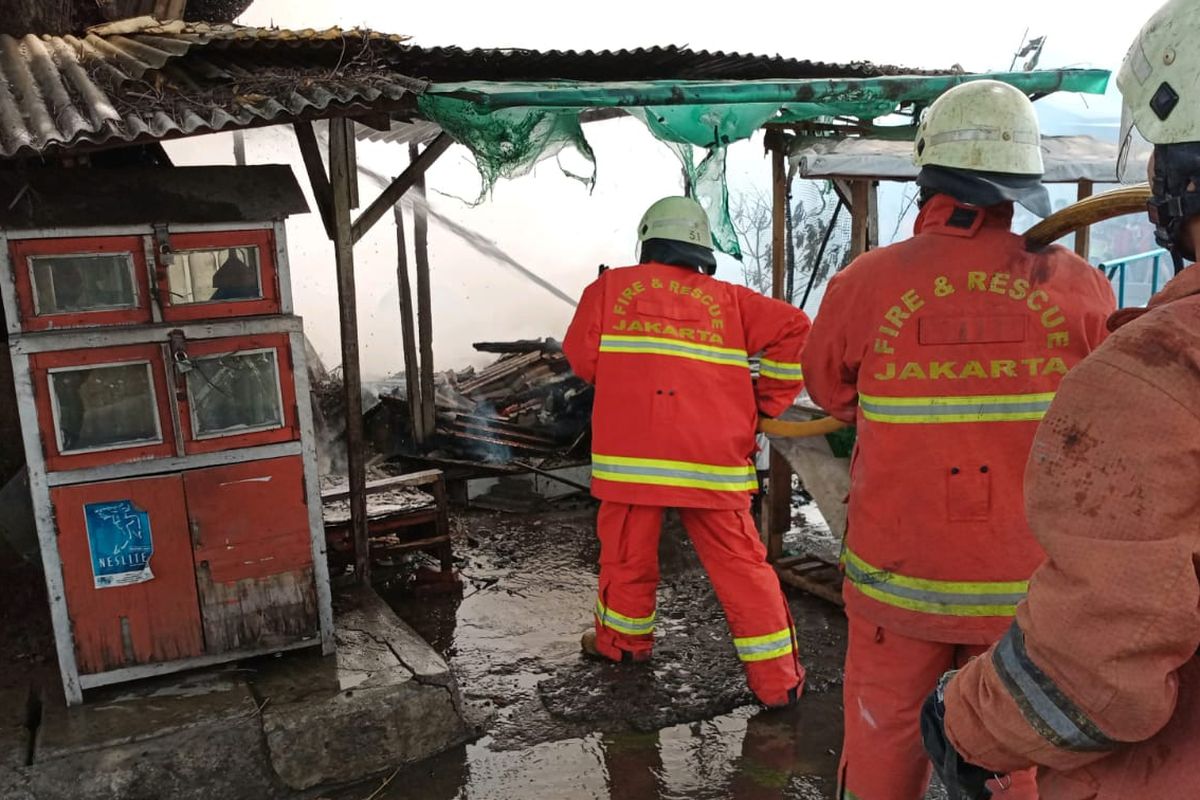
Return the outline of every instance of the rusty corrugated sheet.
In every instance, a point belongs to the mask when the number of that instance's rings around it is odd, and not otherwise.
[[[464,49],[453,47],[403,46],[393,63],[398,71],[435,82],[450,82],[471,80],[512,81],[570,80],[585,81],[810,79],[835,78],[867,78],[894,75],[926,75],[945,74],[954,70],[924,70],[865,62],[829,63],[780,57],[694,50],[673,46],[611,51],[538,51],[519,49]]]
[[[411,118],[410,94],[423,90],[427,80],[563,80],[596,81],[864,77],[931,72],[862,63],[837,64],[666,47],[596,52],[425,48],[405,44],[406,37],[363,30],[289,30],[175,21],[164,23],[143,16],[97,26],[81,36],[28,35],[18,38],[0,34],[0,157],[22,157],[67,150],[155,140],[346,113],[391,112],[402,119]],[[437,131],[426,123],[373,138],[425,141]]]
[[[16,157],[81,146],[153,140],[323,115],[333,106],[368,111],[396,107],[408,92],[419,91],[424,83],[407,78],[388,65],[388,57],[405,38],[358,30],[292,31],[194,23],[160,24],[144,20],[126,20],[92,29],[85,36],[0,36],[0,156]]]
[[[673,46],[611,51],[538,51],[519,49],[463,49],[452,47],[423,47],[404,44],[390,60],[397,71],[434,82],[452,82],[484,79],[490,81],[538,81],[561,80],[588,81],[811,79],[834,78],[866,78],[899,75],[945,75],[953,70],[926,70],[861,62],[838,64],[768,56],[692,50]],[[389,132],[358,127],[359,139],[405,143],[413,141],[424,143],[433,139],[441,130],[435,123],[420,121],[394,121]],[[584,115],[585,122],[622,115],[623,111],[605,113],[592,110]]]

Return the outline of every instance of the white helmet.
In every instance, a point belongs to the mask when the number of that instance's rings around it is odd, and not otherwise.
[[[1171,251],[1177,272],[1185,259],[1196,260],[1196,243],[1189,234],[1189,226],[1200,214],[1200,93],[1195,89],[1200,81],[1200,53],[1195,45],[1200,34],[1200,2],[1196,0],[1169,0],[1146,23],[1131,46],[1116,79],[1124,101],[1119,176],[1122,181],[1140,178],[1134,173],[1135,156],[1154,147],[1152,195],[1148,205],[1149,217],[1155,225],[1157,242]]]
[[[974,171],[1038,177],[1044,174],[1038,119],[1031,101],[1018,89],[1008,84],[992,80],[977,80],[958,85],[941,95],[922,115],[914,145],[914,163],[918,166],[936,166]]]
[[[638,241],[643,242],[650,239],[661,239],[699,246],[709,250],[713,249],[712,239],[708,217],[702,206],[695,199],[673,196],[660,199],[650,206],[641,219],[638,226]]]
[[[1145,177],[1132,167],[1153,145],[1200,141],[1200,91],[1196,90],[1200,75],[1200,49],[1197,45],[1197,37],[1200,33],[1200,4],[1193,0],[1169,0],[1146,23],[1129,49],[1116,79],[1125,106],[1122,118],[1120,172],[1123,181],[1143,181]]]

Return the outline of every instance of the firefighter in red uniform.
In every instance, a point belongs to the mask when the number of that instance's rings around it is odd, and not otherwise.
[[[921,704],[942,673],[983,650],[1004,633],[1043,553],[1028,530],[1022,496],[1022,475],[1038,420],[1044,415],[1064,374],[1102,341],[1114,302],[1111,287],[1100,272],[1061,246],[1030,253],[1022,237],[1009,232],[1015,200],[1041,216],[1048,213],[1036,113],[1020,90],[992,80],[955,87],[933,103],[920,124],[915,149],[922,203],[912,239],[865,254],[831,280],[803,359],[810,396],[836,418],[857,424],[857,445],[852,460],[848,528],[842,557],[849,637],[844,686],[844,740],[839,779],[840,797],[861,800],[919,800],[931,776],[917,727]],[[1024,772],[1005,780],[1007,798],[1035,798],[1032,776]]]
[[[786,409],[803,386],[799,358],[810,325],[807,317],[793,306],[711,277],[716,267],[706,214],[694,200],[673,196],[654,203],[639,223],[640,265],[606,271],[585,290],[562,347],[576,375],[594,385],[592,494],[602,501],[596,524],[601,545],[599,585],[594,629],[584,634],[582,645],[586,653],[618,661],[649,659],[653,644],[660,527],[664,508],[676,507],[722,604],[752,691],[765,706],[784,706],[797,700],[805,679],[787,603],[750,515],[750,494],[757,489],[753,460],[757,416],[774,416]],[[748,357],[761,353],[758,383],[752,382]]]

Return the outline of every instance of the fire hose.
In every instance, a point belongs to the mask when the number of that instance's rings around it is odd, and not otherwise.
[[[1032,247],[1044,247],[1067,235],[1092,225],[1120,216],[1145,211],[1151,194],[1148,184],[1140,184],[1110,191],[1087,198],[1060,210],[1035,225],[1025,233],[1026,240]]]
[[[769,418],[760,418],[758,424],[758,431],[765,434],[788,438],[798,438],[824,435],[845,428],[848,424],[832,417],[823,417],[812,420],[797,421],[773,419]]]

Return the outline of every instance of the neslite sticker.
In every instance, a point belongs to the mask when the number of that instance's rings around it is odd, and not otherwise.
[[[85,504],[84,510],[95,588],[100,589],[141,583],[154,579],[149,563],[154,550],[149,515],[130,500]]]

